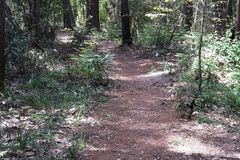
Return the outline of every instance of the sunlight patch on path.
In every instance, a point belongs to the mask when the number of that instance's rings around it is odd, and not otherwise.
[[[87,145],[86,147],[91,151],[107,151],[109,149],[105,148],[98,148],[93,146]]]
[[[166,71],[159,71],[157,72],[149,72],[145,74],[138,75],[132,76],[124,76],[120,74],[115,74],[114,76],[110,76],[111,79],[116,80],[130,81],[139,80],[146,80],[150,79],[161,78],[163,76],[168,74],[170,72]]]
[[[167,150],[179,153],[183,153],[188,155],[195,154],[201,154],[209,156],[226,156],[230,158],[240,158],[240,154],[238,153],[226,153],[225,151],[218,147],[210,144],[207,144],[201,141],[199,138],[187,136],[185,135],[172,135],[167,138],[169,149]]]
[[[159,71],[157,72],[149,72],[149,73],[137,76],[137,78],[155,78],[160,77],[169,73],[168,71]]]
[[[56,38],[59,42],[64,44],[71,43],[72,42],[72,38],[73,38],[69,33],[65,32],[61,32],[59,33],[58,33]]]

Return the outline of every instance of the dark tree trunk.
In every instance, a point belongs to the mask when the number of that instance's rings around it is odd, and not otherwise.
[[[227,25],[230,26],[232,22],[233,18],[233,0],[227,0],[226,9],[226,17]]]
[[[129,11],[128,0],[121,0],[121,8],[122,24],[122,44],[125,45],[125,44],[130,45],[132,44],[132,41],[130,27],[130,15]]]
[[[185,3],[183,7],[183,13],[185,16],[184,28],[189,31],[191,30],[193,19],[193,2],[191,1],[185,1]]]
[[[237,11],[236,16],[237,14],[236,23],[236,38],[239,39],[240,39],[240,0],[237,0]]]
[[[64,28],[68,28],[73,29],[73,28],[75,25],[75,20],[72,8],[70,1],[71,0],[62,0],[63,10],[63,16]]]
[[[219,34],[222,35],[224,32],[225,34],[226,28],[226,13],[225,8],[227,7],[225,7],[227,2],[226,1],[218,0],[213,0],[214,5],[213,10],[214,26],[215,31]]]
[[[4,85],[5,77],[5,58],[4,54],[5,44],[5,0],[0,0],[0,9],[1,7],[0,12],[0,92],[4,92],[4,87],[5,89]]]
[[[41,38],[41,34],[40,21],[40,0],[35,0],[33,1],[32,14],[32,26],[34,38],[34,39],[37,43]]]
[[[227,29],[230,29],[231,33],[230,38],[231,40],[235,39],[235,26],[231,24],[235,24],[233,22],[233,0],[227,0],[226,5],[226,25]]]
[[[99,31],[100,27],[99,12],[99,0],[86,0],[87,4],[86,8],[87,8],[86,18],[87,18],[86,26],[89,30],[93,28],[97,28]]]

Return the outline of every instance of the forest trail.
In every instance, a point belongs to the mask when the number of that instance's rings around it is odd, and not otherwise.
[[[95,122],[90,125],[86,125],[79,128],[81,131],[84,130],[87,141],[87,146],[83,153],[87,160],[163,160],[167,159],[171,160],[192,159],[236,159],[240,158],[239,149],[239,137],[233,136],[229,133],[222,132],[217,128],[200,125],[196,121],[187,122],[176,118],[175,95],[172,89],[174,84],[173,77],[164,70],[164,62],[151,59],[146,59],[141,56],[145,49],[138,47],[120,47],[112,42],[105,41],[99,44],[98,49],[100,52],[109,50],[115,56],[111,63],[110,78],[112,82],[112,87],[108,92],[109,102],[97,105],[88,117]]]

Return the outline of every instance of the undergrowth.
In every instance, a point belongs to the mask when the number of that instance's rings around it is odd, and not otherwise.
[[[104,99],[104,89],[108,84],[107,63],[111,58],[111,54],[104,54],[100,55],[94,50],[95,46],[95,41],[91,40],[88,44],[87,41],[77,52],[67,57],[71,57],[66,61],[58,61],[55,57],[51,56],[51,52],[42,53],[41,51],[31,50],[24,54],[26,58],[21,60],[24,65],[15,65],[17,72],[12,72],[10,78],[14,78],[5,95],[1,95],[1,102],[0,121],[2,122],[0,126],[0,158],[35,159],[76,159],[82,156],[80,151],[85,147],[84,134],[79,133],[75,134],[74,126],[79,124],[81,117],[85,115],[91,106]],[[75,37],[80,41],[79,37]]]
[[[196,111],[208,111],[214,107],[225,108],[225,112],[234,113],[239,112],[240,108],[240,73],[239,66],[240,64],[238,59],[240,51],[239,49],[240,43],[234,40],[233,41],[226,37],[220,38],[215,35],[206,35],[204,43],[203,58],[202,67],[203,77],[202,90],[199,94],[198,89],[198,60],[196,52],[195,52],[198,46],[198,35],[187,36],[186,40],[187,50],[182,54],[178,54],[179,62],[181,73],[179,77],[180,79],[180,83],[178,91],[181,96],[179,97],[180,101],[179,110],[186,112],[191,102],[195,101],[194,106]]]

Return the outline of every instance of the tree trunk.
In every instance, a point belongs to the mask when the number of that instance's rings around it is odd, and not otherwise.
[[[90,31],[93,28],[97,28],[99,31],[100,27],[99,14],[99,0],[88,0],[86,1],[87,3],[87,7],[86,5],[87,10],[86,17],[87,19],[86,26]]]
[[[32,26],[34,38],[34,39],[37,43],[41,38],[41,34],[40,21],[40,0],[35,0],[33,1],[32,18]]]
[[[240,0],[237,0],[237,11],[236,16],[237,14],[236,23],[236,38],[239,39],[240,39]]]
[[[68,28],[73,29],[73,28],[75,25],[75,20],[71,4],[70,0],[62,0],[63,12],[63,16],[64,28]]]
[[[185,3],[183,7],[183,13],[185,16],[184,28],[188,31],[190,31],[192,26],[193,20],[193,2],[191,1],[185,1]]]
[[[5,75],[5,58],[4,54],[5,44],[5,0],[0,0],[0,9],[1,7],[0,12],[0,91],[1,93],[4,92],[4,88],[6,87],[4,87]]]
[[[226,10],[225,12],[226,7],[225,7],[227,2],[222,0],[213,0],[213,10],[214,24],[214,28],[217,33],[221,35],[224,33],[225,33],[226,29]]]
[[[121,8],[122,24],[122,44],[125,45],[125,44],[130,45],[132,44],[132,41],[130,27],[130,15],[129,11],[128,0],[121,0]]]
[[[235,39],[235,26],[231,24],[235,24],[233,22],[233,0],[227,0],[226,5],[226,26],[228,30],[229,28],[231,33],[230,38],[231,40]]]
[[[233,0],[227,0],[226,9],[226,16],[227,26],[229,27],[231,25],[233,17]]]

